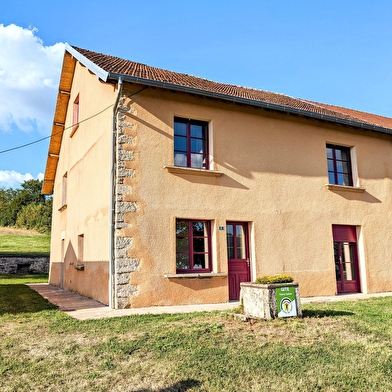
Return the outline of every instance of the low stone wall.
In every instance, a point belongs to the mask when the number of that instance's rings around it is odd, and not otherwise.
[[[26,257],[0,256],[0,274],[45,274],[49,273],[49,257]]]

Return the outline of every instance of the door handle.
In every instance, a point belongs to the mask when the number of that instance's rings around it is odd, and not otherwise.
[[[250,261],[248,257],[246,260],[247,265],[249,266],[250,265]]]

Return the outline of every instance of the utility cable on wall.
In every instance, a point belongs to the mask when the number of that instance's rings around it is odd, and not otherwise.
[[[67,130],[74,127],[75,126],[85,122],[99,115],[113,106],[112,104],[107,107],[103,109],[95,114],[85,119],[80,121],[77,123],[67,127],[60,131],[55,133],[28,143],[24,144],[0,151],[0,155],[1,154],[16,150],[35,144],[50,138]],[[131,97],[139,93],[148,88],[148,86],[147,86],[129,95],[129,97]]]
[[[62,133],[67,130],[74,127],[75,126],[85,122],[99,115],[105,111],[112,107],[112,104],[93,115],[87,118],[80,121],[76,124],[72,124],[72,125],[67,127],[60,131],[42,138],[36,140],[31,142],[0,151],[0,155],[1,154],[16,150],[35,144],[50,138],[55,135]]]

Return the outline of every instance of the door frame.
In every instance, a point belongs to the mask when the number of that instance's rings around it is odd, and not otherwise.
[[[358,250],[357,227],[349,225],[332,225],[333,240],[334,248],[334,255],[335,277],[337,293],[342,294],[356,293],[361,292],[361,280],[359,264]],[[344,272],[341,260],[337,263],[336,260],[335,245],[336,243],[340,244],[344,243],[348,243],[353,250],[353,259],[352,263],[355,276],[355,280],[348,280],[344,279]],[[337,268],[339,269],[339,273],[341,280],[337,280]]]
[[[249,222],[241,221],[226,221],[226,239],[227,237],[227,227],[230,225],[234,226],[234,229],[237,226],[242,226],[245,238],[245,259],[241,259],[233,258],[235,259],[229,259],[229,254],[227,250],[227,238],[226,241],[227,260],[228,276],[228,282],[229,300],[238,300],[240,292],[240,283],[243,281],[251,281],[250,250],[250,243],[249,239],[250,235],[249,228]],[[237,260],[239,262],[243,261],[246,265],[246,280],[242,280],[241,274],[234,272],[235,277],[230,272],[230,260],[234,262]],[[237,247],[234,241],[235,251]],[[234,290],[232,285],[236,285],[235,286]],[[235,294],[233,297],[233,290]]]

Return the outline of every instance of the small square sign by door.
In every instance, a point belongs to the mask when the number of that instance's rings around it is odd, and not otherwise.
[[[276,291],[276,297],[278,308],[278,317],[292,317],[297,316],[297,309],[295,297],[295,287],[280,287],[275,289]]]

